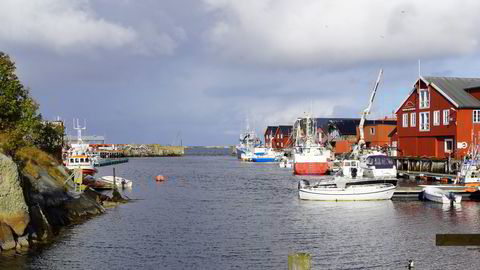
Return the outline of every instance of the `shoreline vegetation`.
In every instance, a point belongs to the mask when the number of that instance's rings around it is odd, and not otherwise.
[[[64,183],[70,174],[61,163],[61,150],[63,146],[63,128],[43,120],[41,115],[38,111],[39,106],[29,93],[28,89],[21,84],[15,73],[15,65],[5,53],[0,52],[0,224],[0,254],[4,253],[21,251],[39,243],[46,243],[54,239],[63,227],[82,222],[90,217],[105,212],[105,208],[127,201],[118,196],[108,197],[88,188],[84,193],[74,193],[68,190]]]

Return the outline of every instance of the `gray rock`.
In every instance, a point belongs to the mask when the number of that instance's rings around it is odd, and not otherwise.
[[[0,153],[0,221],[10,226],[17,235],[23,235],[24,231],[30,220],[29,215],[28,208],[26,204],[18,173],[18,168],[11,158],[4,155],[5,154]]]

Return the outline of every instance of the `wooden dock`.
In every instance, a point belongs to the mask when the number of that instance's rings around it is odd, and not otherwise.
[[[124,163],[126,163],[129,161],[128,158],[103,158],[105,159],[100,159],[98,162],[98,164],[95,164],[95,167],[107,166],[112,165]]]
[[[392,200],[420,200],[420,195],[423,189],[426,185],[417,185],[419,186],[406,187],[398,186],[393,195]],[[471,200],[470,195],[471,197],[472,192],[466,192],[464,186],[450,185],[434,185],[437,187],[442,188],[442,189],[462,196],[462,200]],[[428,185],[431,186],[433,185]]]

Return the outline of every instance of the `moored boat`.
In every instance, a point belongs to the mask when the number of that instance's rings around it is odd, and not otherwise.
[[[69,170],[73,170],[77,168],[81,169],[83,174],[92,175],[94,175],[97,171],[97,170],[94,166],[93,161],[88,155],[84,154],[81,154],[77,155],[73,155],[69,156],[64,160],[64,164]]]
[[[461,203],[462,197],[461,195],[458,195],[452,192],[443,190],[437,187],[430,186],[423,188],[423,199],[435,202],[446,204],[457,203],[455,204]]]
[[[327,149],[317,141],[316,134],[317,129],[315,119],[308,115],[304,118],[297,119],[294,125],[295,134],[295,141],[296,147],[293,156],[293,173],[297,175],[324,175],[329,171],[331,164],[331,151]]]
[[[298,187],[299,193],[299,198],[305,200],[336,201],[355,201],[378,200],[390,200],[394,193],[396,186],[389,183],[356,184],[351,184],[348,182],[334,181],[312,185],[306,180],[300,180]]]

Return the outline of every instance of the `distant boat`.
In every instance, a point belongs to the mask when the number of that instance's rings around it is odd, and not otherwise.
[[[299,193],[299,198],[305,200],[336,201],[356,201],[379,200],[390,200],[394,193],[396,186],[389,183],[355,184],[351,184],[347,181],[337,181],[331,181],[314,185],[312,185],[306,180],[300,180],[298,187]]]
[[[462,197],[463,196],[455,194],[452,192],[446,191],[436,187],[430,186],[423,188],[423,199],[431,201],[446,204],[454,203],[456,204],[461,203]]]

